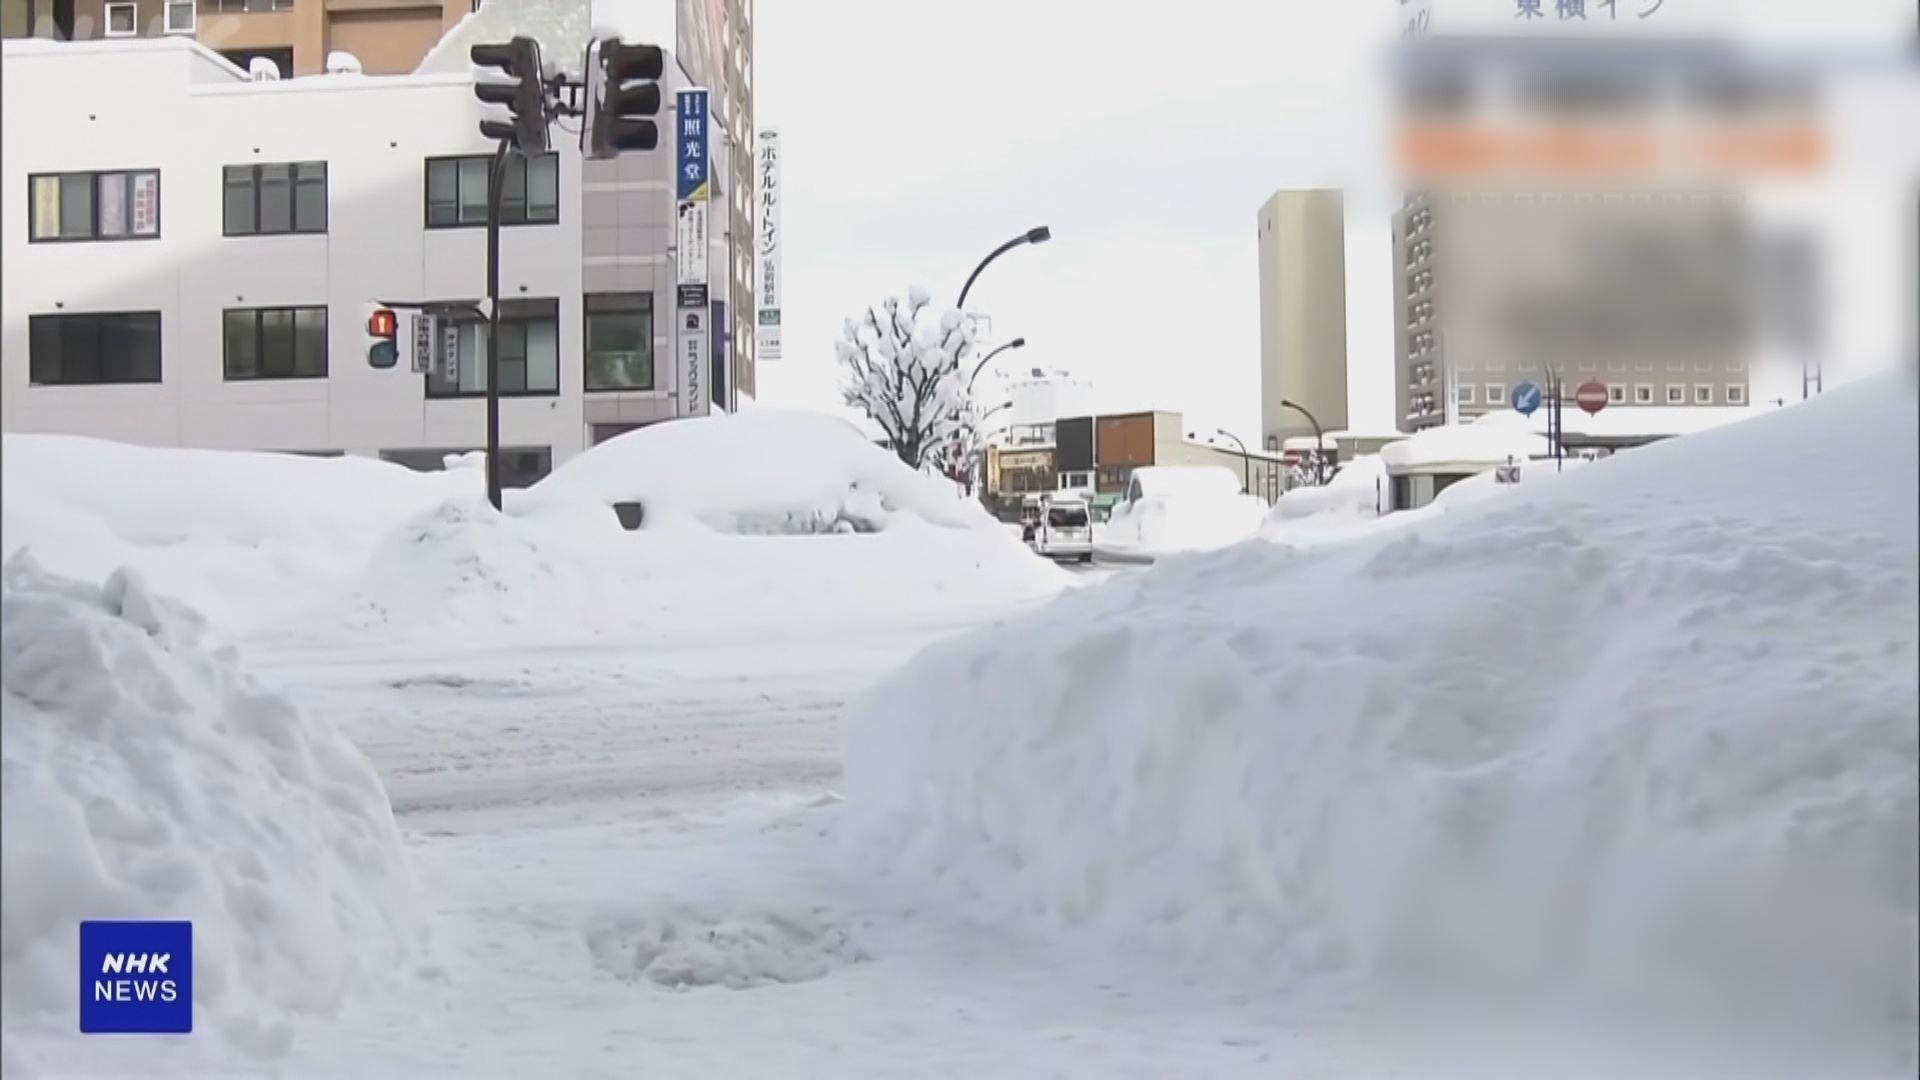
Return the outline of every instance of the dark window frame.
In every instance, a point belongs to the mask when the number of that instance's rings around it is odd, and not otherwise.
[[[550,320],[554,323],[555,356],[554,371],[554,389],[501,389],[501,398],[557,398],[560,393],[562,359],[564,351],[558,298],[528,298],[501,301],[500,319],[503,341],[509,328],[518,328],[525,342],[526,335],[525,327]],[[488,395],[485,387],[469,389],[436,389],[434,375],[430,372],[422,375],[424,394],[427,400],[444,401],[484,398]],[[455,325],[478,327],[477,336],[484,349],[488,322],[472,315],[454,317]],[[545,309],[535,314],[530,309],[538,304]],[[527,375],[531,376],[530,363]]]
[[[158,167],[126,167],[91,170],[71,170],[31,173],[27,177],[26,194],[28,206],[27,236],[30,244],[97,243],[112,243],[134,241],[158,241],[164,233],[163,213],[164,199],[161,171]],[[92,186],[90,196],[90,234],[85,236],[36,236],[34,230],[34,194],[38,180],[88,176]],[[99,197],[101,177],[122,175],[128,178],[126,188],[126,220],[128,231],[122,235],[110,236],[102,235]],[[154,230],[150,235],[132,232],[133,178],[145,174],[153,175],[155,196]]]
[[[460,208],[465,205],[459,185],[462,163],[479,161],[491,168],[492,154],[431,156],[426,158],[423,168],[423,227],[428,230],[485,228],[485,212],[476,220],[460,220]],[[548,151],[535,157],[553,161],[555,176],[553,215],[551,219],[534,219],[528,216],[532,206],[529,196],[529,159],[516,153],[508,155],[507,174],[503,177],[501,226],[508,227],[548,226],[560,224],[560,205],[561,201],[560,166],[557,151]],[[436,165],[449,165],[454,171],[453,221],[435,221],[432,176]],[[519,169],[520,213],[517,219],[509,215],[510,205],[505,195],[513,189],[513,171]],[[484,209],[487,200],[483,192],[480,204]]]
[[[649,393],[659,391],[659,356],[655,347],[657,310],[652,290],[585,292],[582,297],[582,352],[583,390],[587,393]],[[595,385],[593,378],[593,319],[595,315],[626,315],[642,313],[647,315],[648,385]],[[608,307],[596,311],[595,301],[604,303],[633,297],[645,297],[645,307],[624,308]]]
[[[230,238],[300,235],[327,235],[330,225],[330,172],[327,161],[265,162],[223,166],[221,177],[221,200],[222,236]],[[262,227],[262,169],[279,166],[288,170],[288,229],[266,229]],[[252,195],[252,231],[234,232],[227,218],[227,197],[231,176],[237,170],[245,170]],[[299,174],[302,167],[318,166],[320,172],[318,183],[322,191],[321,220],[317,228],[301,228],[299,191],[304,182]]]
[[[164,382],[164,320],[160,310],[117,310],[104,311],[38,313],[29,316],[29,355],[28,372],[30,388],[68,388],[90,386],[135,386],[158,385]],[[50,382],[42,381],[37,377],[39,367],[33,355],[33,341],[39,336],[35,329],[49,323],[70,323],[80,320],[95,320],[95,373],[98,377],[104,372],[100,360],[104,350],[99,339],[103,330],[97,320],[116,319],[150,319],[153,327],[154,375],[150,378],[96,378]],[[63,354],[61,361],[64,369],[66,358]]]
[[[330,372],[331,324],[328,307],[324,305],[280,305],[272,306],[227,308],[221,311],[222,372],[224,382],[275,382],[329,378]],[[271,374],[266,371],[266,315],[270,313],[285,313],[290,320],[292,372],[288,374]],[[233,358],[228,352],[227,320],[235,314],[246,314],[252,316],[255,368],[255,374],[235,374],[232,366]],[[299,370],[300,350],[299,313],[318,311],[322,318],[322,343],[320,351],[320,372],[303,372]]]

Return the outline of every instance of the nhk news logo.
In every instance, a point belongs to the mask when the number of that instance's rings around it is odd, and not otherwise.
[[[192,1032],[192,923],[185,921],[83,921],[80,925],[80,1029],[83,1034],[184,1034]]]

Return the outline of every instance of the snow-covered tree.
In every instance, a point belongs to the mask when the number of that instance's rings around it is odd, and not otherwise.
[[[856,318],[846,319],[835,349],[844,374],[843,393],[847,404],[864,412],[883,429],[901,460],[914,469],[931,468],[949,472],[958,452],[966,450],[975,426],[974,407],[966,385],[973,341],[971,324],[955,309],[935,309],[926,290],[916,287],[904,299],[890,298]]]

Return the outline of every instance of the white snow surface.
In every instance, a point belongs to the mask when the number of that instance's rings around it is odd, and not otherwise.
[[[291,1018],[331,1015],[357,995],[383,985],[431,952],[418,900],[386,794],[367,759],[325,718],[304,712],[239,672],[232,657],[201,645],[199,617],[150,593],[135,574],[119,571],[97,586],[50,575],[25,554],[8,560],[0,577],[0,625],[4,631],[0,753],[4,759],[4,905],[0,905],[0,953],[5,954],[4,1023],[10,1054],[77,1029],[79,920],[176,918],[192,920],[195,1033],[228,1044],[239,1057],[276,1057],[293,1046]]]
[[[913,473],[831,416],[756,409],[744,415],[685,421],[623,436],[582,455],[530,490],[511,493],[506,516],[485,505],[479,455],[456,458],[447,472],[425,473],[370,459],[147,448],[65,437],[9,435],[5,438],[4,548],[8,555],[25,548],[52,571],[98,583],[123,565],[141,571],[156,592],[199,609],[226,638],[310,635],[325,630],[405,640],[575,642],[605,634],[722,638],[738,629],[985,612],[1046,597],[1066,584],[1068,575],[1033,556],[943,483]],[[638,495],[649,509],[646,529],[624,532],[608,503]],[[827,532],[834,535],[724,535],[728,533]]]
[[[1870,380],[1763,418],[1625,454],[1499,499],[1453,506],[1404,528],[1312,550],[1257,543],[1166,564],[922,654],[849,713],[841,841],[852,865],[887,877],[917,902],[989,925],[1016,925],[1107,953],[1137,949],[1233,984],[1262,980],[1388,996],[1422,993],[1515,1017],[1550,1008],[1747,1047],[1773,1071],[1912,1073],[1915,1063],[1920,683],[1915,391],[1905,376]],[[1785,1066],[1785,1047],[1804,1049],[1818,1065]]]
[[[641,501],[649,524],[692,520],[720,532],[750,534],[805,534],[841,531],[878,532],[908,514],[944,527],[990,529],[994,523],[975,500],[957,498],[951,484],[916,472],[862,436],[854,426],[832,415],[802,410],[757,408],[740,413],[654,425],[621,435],[572,458],[516,501],[516,507],[538,508],[562,501]]]
[[[284,617],[318,601],[362,566],[390,529],[453,498],[483,495],[483,474],[477,467],[425,474],[374,459],[145,447],[79,437],[9,434],[0,438],[0,533],[6,556],[28,546],[42,565],[57,573],[99,583],[121,566],[137,567],[156,591],[189,604],[221,626],[247,628]]]
[[[1188,465],[1184,466],[1147,466],[1135,469],[1131,475],[1129,490],[1137,486],[1142,497],[1173,497],[1177,496],[1224,497],[1243,493],[1241,477],[1230,469],[1217,465]]]
[[[1511,457],[1524,461],[1550,453],[1550,447],[1544,436],[1503,423],[1477,423],[1441,425],[1426,429],[1382,448],[1380,458],[1389,471],[1453,464],[1493,468]]]

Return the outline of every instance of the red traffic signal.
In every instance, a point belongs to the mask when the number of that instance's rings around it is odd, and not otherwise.
[[[393,339],[397,337],[397,316],[391,309],[375,308],[369,315],[367,329],[369,335],[378,338]]]

